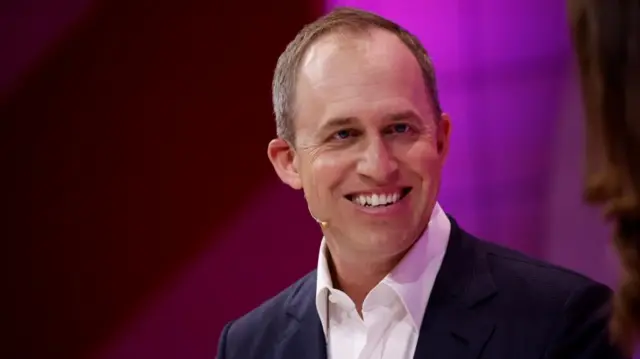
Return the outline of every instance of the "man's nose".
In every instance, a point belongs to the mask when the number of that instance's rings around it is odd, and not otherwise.
[[[382,138],[377,138],[368,142],[367,146],[363,152],[357,168],[360,175],[367,177],[373,180],[374,182],[383,184],[397,180],[398,174],[398,165],[397,160],[387,144]]]

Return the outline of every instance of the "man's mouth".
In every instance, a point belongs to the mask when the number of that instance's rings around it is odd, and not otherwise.
[[[392,205],[398,202],[408,195],[412,188],[410,187],[404,187],[395,191],[365,192],[354,193],[346,195],[345,198],[358,205],[366,207],[383,207]]]

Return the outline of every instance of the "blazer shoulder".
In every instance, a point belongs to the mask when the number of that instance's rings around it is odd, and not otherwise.
[[[276,295],[264,302],[256,308],[239,318],[228,324],[225,328],[226,338],[225,337],[226,345],[228,351],[247,350],[254,346],[260,342],[267,342],[274,343],[277,339],[275,336],[282,332],[282,330],[287,324],[287,312],[288,304],[295,295],[302,291],[306,291],[315,281],[315,271],[312,271]]]
[[[597,287],[604,291],[611,291],[608,287],[591,279],[584,275],[572,270],[537,259],[518,251],[479,239],[474,238],[477,247],[486,257],[496,285],[502,289],[513,289],[514,294],[526,295],[528,299],[534,301],[541,298],[556,299],[565,301],[574,293],[587,290],[590,288]]]

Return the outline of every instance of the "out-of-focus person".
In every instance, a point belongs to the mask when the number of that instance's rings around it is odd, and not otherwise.
[[[584,194],[587,201],[602,208],[606,217],[614,226],[613,241],[621,262],[623,271],[620,285],[614,293],[614,311],[611,324],[614,339],[627,353],[631,353],[640,336],[640,0],[569,0],[568,5],[573,42],[578,62],[585,108],[586,130],[586,152],[587,168]]]

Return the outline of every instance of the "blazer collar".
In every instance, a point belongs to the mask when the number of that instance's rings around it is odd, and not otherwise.
[[[288,300],[286,305],[287,324],[282,333],[281,338],[277,344],[275,350],[275,358],[280,359],[295,359],[299,358],[320,359],[326,359],[326,342],[324,332],[316,308],[315,299],[316,277],[316,271],[314,270],[302,279],[297,286]]]
[[[493,318],[481,310],[482,306],[493,298],[497,293],[485,252],[478,246],[479,241],[462,230],[450,215],[451,232],[445,256],[433,288],[420,329],[420,333],[414,358],[443,359],[447,358],[476,359],[493,332],[495,325]],[[286,304],[286,309],[289,319],[276,349],[276,358],[280,359],[299,358],[322,359],[326,358],[326,341],[315,303],[316,285],[316,270],[301,280]]]
[[[481,309],[482,305],[490,301],[498,292],[492,277],[486,253],[479,247],[479,241],[462,230],[453,218],[449,217],[451,221],[451,234],[449,244],[428,305],[422,325],[414,358],[428,358],[432,359],[449,358],[474,359],[478,357],[494,330],[494,318]]]

